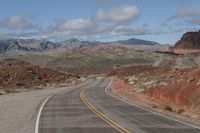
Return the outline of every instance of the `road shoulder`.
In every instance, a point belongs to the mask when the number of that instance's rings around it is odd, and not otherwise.
[[[50,95],[64,90],[68,90],[69,88],[64,87],[62,88],[55,88],[36,90],[32,90],[32,91],[16,93],[5,95],[0,96],[0,119],[1,117],[0,126],[1,132],[6,133],[34,133],[35,125],[38,109],[39,109],[42,102]]]

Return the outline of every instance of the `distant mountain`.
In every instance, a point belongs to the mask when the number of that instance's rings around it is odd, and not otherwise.
[[[71,39],[64,41],[60,42],[61,46],[61,47],[70,49],[71,48],[80,48],[86,46],[95,46],[103,44],[101,42],[93,41],[81,41],[75,38],[76,39]]]
[[[160,44],[156,42],[150,41],[139,39],[131,38],[131,39],[120,41],[116,41],[116,43],[128,45],[160,45]]]
[[[184,34],[181,38],[181,39],[170,49],[176,53],[190,53],[199,52],[200,50],[200,30],[196,32],[188,32]]]
[[[58,48],[67,49],[76,48],[80,48],[88,46],[108,45],[110,44],[127,45],[145,45],[152,46],[159,45],[159,44],[155,42],[131,38],[132,39],[124,40],[125,41],[107,42],[109,43],[94,41],[83,41],[76,39],[70,39],[65,41],[59,42],[53,42],[46,40],[25,39],[14,39],[4,40],[0,40],[0,53],[3,53],[12,51],[16,51],[35,52],[40,52],[49,50],[60,49]]]
[[[8,40],[0,40],[0,53],[4,53],[10,51],[26,51],[28,52],[33,51],[37,52],[35,51],[42,51],[46,50],[59,48],[61,46],[57,43],[55,43],[48,41],[44,41],[46,40],[41,41],[32,39],[10,39]]]

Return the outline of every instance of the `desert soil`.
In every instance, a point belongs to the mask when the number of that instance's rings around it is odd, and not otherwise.
[[[114,79],[111,85],[111,87],[112,93],[122,98],[123,99],[127,100],[148,109],[153,110],[157,112],[159,112],[166,115],[171,116],[185,122],[197,125],[198,126],[200,126],[200,118],[198,117],[193,117],[193,118],[190,116],[195,116],[198,114],[194,114],[194,112],[187,111],[187,110],[182,114],[178,114],[177,112],[173,111],[168,111],[163,108],[164,104],[159,103],[156,99],[152,98],[147,95],[146,95],[143,93],[139,93],[135,91],[133,87],[128,84],[124,80],[118,79]]]

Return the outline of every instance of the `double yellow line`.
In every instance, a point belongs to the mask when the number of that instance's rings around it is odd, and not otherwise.
[[[94,107],[86,98],[85,95],[85,91],[90,88],[86,88],[84,89],[80,92],[80,97],[81,99],[87,107],[99,117],[107,123],[112,127],[119,131],[121,133],[131,133],[131,132],[118,124],[109,118],[101,112]]]

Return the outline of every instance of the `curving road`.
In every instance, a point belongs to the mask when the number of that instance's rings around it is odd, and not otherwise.
[[[109,83],[109,79],[93,79],[88,80],[87,82],[68,91],[63,91],[52,96],[44,103],[41,109],[41,114],[39,113],[38,121],[36,125],[35,133],[120,133],[183,133],[200,133],[200,128],[180,122],[175,120],[153,112],[147,110],[132,104],[132,105],[117,98],[113,96],[107,91],[105,89]]]

